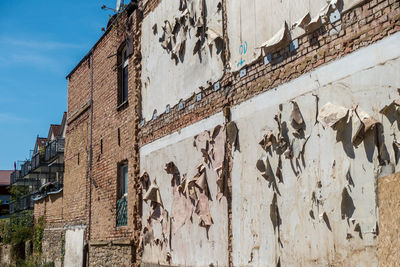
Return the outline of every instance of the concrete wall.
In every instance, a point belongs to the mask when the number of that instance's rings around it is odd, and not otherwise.
[[[163,206],[161,218],[153,214],[154,210],[150,200],[144,201],[142,221],[143,225],[143,244],[144,248],[142,262],[168,264],[184,266],[228,266],[228,230],[227,202],[225,196],[218,200],[218,188],[217,183],[218,175],[215,169],[219,147],[214,146],[215,158],[208,167],[200,151],[201,141],[197,144],[197,150],[193,144],[196,135],[203,136],[205,130],[212,131],[218,125],[223,125],[224,120],[222,114],[219,114],[183,129],[179,133],[175,133],[154,142],[141,148],[141,170],[148,173],[151,184],[157,183]],[[204,164],[206,168],[206,177],[210,195],[206,202],[209,206],[212,222],[208,227],[201,226],[200,216],[196,212],[196,207],[200,200],[200,193],[196,190],[198,199],[192,202],[189,197],[189,193],[179,193],[178,186],[183,184],[184,176],[189,181],[196,175],[199,164]],[[168,162],[173,162],[179,171],[178,178],[179,182],[174,183],[173,175],[167,173],[165,169]],[[225,134],[221,129],[221,134]],[[226,146],[223,141],[222,146]]]
[[[378,179],[378,189],[379,211],[379,243],[378,252],[379,266],[397,266],[400,260],[398,251],[400,247],[399,233],[400,229],[400,215],[399,211],[400,207],[400,180],[399,182],[400,174],[396,172],[396,174],[391,175]]]
[[[400,44],[400,34],[396,35],[363,49],[333,63],[317,69],[273,90],[264,93],[233,108],[232,119],[238,124],[240,149],[233,154],[232,184],[233,262],[234,266],[262,266],[279,264],[283,266],[294,265],[318,266],[325,265],[376,266],[378,262],[376,228],[378,218],[376,198],[376,178],[383,171],[398,169],[393,148],[393,134],[398,135],[400,130],[396,125],[392,126],[388,119],[378,112],[399,97],[397,90],[400,85],[400,78],[397,74],[400,70],[400,55],[394,48]],[[358,148],[352,145],[351,138],[356,130],[351,122],[342,124],[335,130],[316,120],[318,113],[328,101],[350,109],[357,105],[383,125],[384,141],[378,150],[374,141],[378,138],[376,130],[367,133]],[[268,152],[258,144],[270,130],[277,136],[278,126],[273,117],[279,113],[280,105],[282,134],[292,145],[293,159],[288,159],[272,147]],[[292,100],[297,103],[304,121],[304,137],[296,137],[291,117],[293,107]],[[272,174],[266,179],[257,168],[259,160],[270,162]],[[354,114],[351,121],[357,121]],[[282,173],[280,182],[278,170]],[[382,160],[387,160],[385,168]]]
[[[299,21],[309,12],[311,20],[316,18],[329,1],[322,0],[314,1],[303,0],[299,1],[279,0],[273,0],[269,1],[261,0],[240,0],[236,1],[227,1],[227,15],[229,46],[231,57],[229,62],[231,70],[237,70],[257,59],[261,54],[261,50],[259,47],[272,38],[284,27],[286,21],[291,39],[294,39],[305,33],[305,30],[298,27],[293,27],[294,24]],[[342,12],[363,1],[360,0],[344,0],[344,4]]]
[[[81,266],[83,263],[83,256],[84,236],[85,230],[83,229],[73,229],[69,230],[66,230],[65,235],[65,255],[64,266],[66,267]]]
[[[185,99],[197,92],[200,86],[207,87],[209,82],[214,83],[223,76],[223,63],[221,59],[221,46],[212,40],[211,33],[207,34],[207,28],[217,32],[222,36],[222,10],[218,8],[221,1],[217,0],[206,0],[202,9],[205,14],[201,23],[203,28],[192,25],[190,21],[195,16],[194,11],[200,16],[200,0],[187,1],[193,3],[194,8],[184,14],[185,10],[179,10],[180,0],[163,1],[150,13],[144,19],[142,27],[141,45],[142,63],[142,116],[147,121],[151,120],[154,109],[159,114],[164,113],[166,105],[175,106],[181,99]],[[173,51],[163,48],[160,39],[164,34],[163,28],[166,21],[172,25],[180,25],[179,32],[173,36],[172,47],[180,40],[187,40],[182,43],[184,51],[176,59],[172,57]],[[200,39],[201,49],[195,53],[195,47]],[[183,18],[182,22],[176,23],[176,18]],[[201,37],[196,37],[197,31],[201,31]]]

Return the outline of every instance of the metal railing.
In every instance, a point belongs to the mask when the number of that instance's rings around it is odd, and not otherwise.
[[[60,153],[62,153],[64,152],[65,140],[64,138],[56,138],[56,139],[47,144],[45,151],[45,161],[48,161],[56,156]]]
[[[32,169],[31,162],[30,160],[26,160],[21,166],[21,174],[20,172],[21,177],[23,177],[28,174],[31,170]]]
[[[45,161],[45,154],[43,149],[43,152],[39,152],[35,153],[32,157],[32,161],[31,166],[32,164],[32,170],[34,170],[41,166]]]
[[[17,180],[21,179],[21,172],[18,170],[14,171],[13,171],[10,176],[10,183],[11,185],[15,183],[16,183]]]
[[[127,224],[127,198],[126,196],[122,196],[117,202],[117,208],[116,221],[117,227],[122,226],[126,226]]]
[[[26,178],[21,177],[14,179],[12,177],[11,184],[11,185],[26,186],[36,186],[36,188],[39,184],[39,179],[31,178]]]
[[[21,197],[14,201],[11,201],[9,204],[9,210],[11,214],[25,210],[32,209],[34,208],[34,202],[32,199],[33,194],[31,194]]]

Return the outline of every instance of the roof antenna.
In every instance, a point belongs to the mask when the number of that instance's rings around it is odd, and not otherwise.
[[[122,6],[124,5],[124,1],[122,0],[117,0],[116,11],[119,12],[120,11]]]
[[[124,5],[124,1],[122,0],[117,0],[116,9],[111,8],[106,6],[107,5],[104,5],[100,8],[103,10],[111,10],[115,12],[116,13],[117,13],[123,9]]]

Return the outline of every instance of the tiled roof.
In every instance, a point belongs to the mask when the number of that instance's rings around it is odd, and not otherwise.
[[[52,124],[50,126],[48,137],[49,140],[51,137],[51,133],[53,133],[55,138],[60,137],[62,133],[62,125],[58,125]]]
[[[0,186],[9,185],[10,185],[10,174],[14,171],[10,170],[0,170]]]

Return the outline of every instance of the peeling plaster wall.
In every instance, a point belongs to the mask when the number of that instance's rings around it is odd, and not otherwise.
[[[272,266],[279,263],[283,266],[299,265],[310,266],[334,265],[357,266],[378,266],[376,226],[378,218],[376,197],[376,176],[395,171],[393,166],[397,163],[392,146],[394,135],[399,136],[399,117],[392,126],[387,117],[379,113],[381,109],[399,97],[397,90],[400,86],[400,54],[396,48],[400,43],[400,33],[320,68],[310,73],[258,96],[237,106],[232,109],[232,119],[238,125],[240,150],[233,153],[232,190],[233,266]],[[264,151],[258,143],[269,130],[277,130],[277,124],[274,118],[282,104],[282,123],[287,122],[289,140],[295,139],[290,117],[292,110],[291,100],[297,101],[305,124],[304,136],[310,136],[304,147],[303,156],[299,160],[287,159],[282,155],[282,182],[276,181],[276,188],[267,181],[256,167],[257,161],[269,159],[273,172],[278,168],[278,153]],[[316,123],[316,114],[328,101],[348,108],[357,105],[383,124],[385,145],[390,159],[390,165],[383,168],[379,166],[378,155],[382,157],[375,145],[375,133],[371,132],[366,135],[362,143],[356,148],[351,143],[352,126],[341,127],[337,131],[329,127],[324,128],[321,123]],[[271,218],[275,217],[272,201],[276,192],[276,204],[281,222],[274,230]],[[342,192],[345,187],[356,209],[352,209],[346,204],[342,210]],[[343,133],[344,142],[336,142],[338,132]],[[320,98],[317,106],[315,94]],[[342,218],[343,212],[349,216]],[[395,169],[400,170],[396,164]]]
[[[177,60],[171,58],[171,53],[162,47],[159,40],[162,36],[165,21],[174,22],[176,18],[181,16],[183,12],[179,11],[180,0],[173,0],[169,1],[162,1],[153,12],[152,12],[144,19],[142,27],[142,64],[143,68],[142,73],[142,116],[147,121],[151,120],[155,108],[158,114],[164,113],[167,104],[172,107],[178,103],[180,99],[186,99],[195,93],[200,86],[207,87],[207,81],[214,83],[223,76],[223,63],[221,59],[221,51],[216,51],[216,44],[209,46],[206,39],[199,53],[193,53],[198,38],[195,35],[197,30],[193,27],[189,27],[186,35],[184,57]],[[206,27],[217,29],[222,34],[222,11],[218,9],[219,0],[205,0],[205,6],[206,14],[204,23]],[[201,0],[195,0],[191,2],[198,2]],[[155,34],[154,32],[155,27],[157,29]]]
[[[309,12],[312,19],[318,15],[320,11],[329,1],[323,0],[312,1],[306,0],[295,1],[283,0],[237,0],[233,1],[227,1],[227,24],[229,43],[229,47],[231,56],[229,63],[232,71],[238,70],[258,58],[261,54],[261,49],[258,48],[282,29],[286,20],[289,28]],[[344,11],[364,1],[360,0],[344,0],[343,7]],[[304,30],[295,27],[291,32],[292,40],[305,33]]]
[[[174,162],[180,173],[181,179],[185,173],[190,177],[195,171],[198,165],[204,162],[202,153],[193,146],[195,136],[207,130],[212,131],[216,125],[223,125],[224,121],[223,115],[220,113],[187,127],[178,132],[165,137],[145,146],[140,149],[141,161],[141,171],[148,173],[151,182],[156,181],[164,208],[168,213],[168,221],[164,240],[162,224],[155,220],[151,220],[154,237],[148,241],[145,234],[143,238],[144,244],[142,263],[164,264],[168,265],[168,260],[170,256],[170,264],[182,266],[228,266],[228,226],[227,201],[224,196],[219,202],[216,198],[217,194],[217,175],[212,166],[206,167],[207,181],[210,192],[211,198],[208,202],[210,206],[211,215],[213,223],[208,230],[204,227],[199,226],[199,216],[193,212],[191,220],[187,220],[183,226],[175,231],[175,219],[170,219],[173,215],[174,201],[174,193],[176,189],[171,186],[172,175],[165,172],[165,165],[170,162]],[[148,226],[148,220],[153,212],[150,202],[143,201],[143,227]]]

